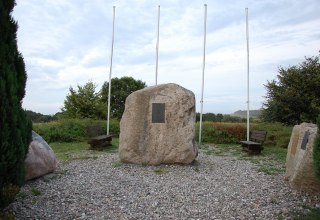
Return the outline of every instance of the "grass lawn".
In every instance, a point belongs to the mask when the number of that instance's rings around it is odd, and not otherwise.
[[[249,155],[245,152],[243,152],[240,145],[230,144],[220,144],[216,145],[212,144],[203,144],[200,149],[207,155],[222,156],[234,156],[244,160],[249,160],[257,166],[258,171],[271,175],[285,172],[285,164],[287,149],[276,147],[269,146],[265,146],[264,149],[260,155]],[[99,155],[109,153],[118,153],[119,139],[114,137],[111,145],[104,148],[100,151],[96,150],[90,150],[89,145],[86,141],[82,142],[58,143],[59,142],[49,143],[55,153],[58,160],[63,161],[77,160],[90,159],[96,159]]]
[[[90,145],[85,141],[86,142],[79,142],[61,143],[55,142],[50,144],[58,160],[63,161],[87,159],[93,158],[94,159],[98,157],[99,155],[109,153],[117,153],[118,150],[119,140],[118,138],[113,138],[112,143],[112,145],[105,147],[102,151],[92,150],[89,149]]]
[[[296,213],[295,217],[294,215],[294,220],[319,220],[320,218],[320,209],[318,208],[309,208],[309,212],[305,214],[300,213]]]
[[[212,144],[203,144],[200,149],[207,155],[222,156],[234,156],[240,159],[244,160],[248,160],[255,164],[258,171],[263,172],[270,175],[277,174],[285,172],[285,164],[287,149],[276,147],[269,146],[265,146],[264,149],[260,155],[249,155],[245,152],[243,152],[240,145],[230,144],[220,144],[216,145]],[[109,153],[118,153],[119,139],[114,137],[111,145],[104,148],[100,151],[96,150],[90,150],[88,142],[79,142],[61,143],[55,142],[50,144],[58,160],[61,161],[79,160],[88,159],[96,159],[99,155]]]
[[[258,171],[263,172],[269,175],[284,173],[285,171],[285,163],[286,159],[287,149],[278,147],[268,146],[264,146],[264,150],[262,151],[260,155],[250,155],[246,152],[242,151],[242,147],[238,144],[220,144],[216,145],[212,144],[204,144],[201,148],[205,154],[209,155],[220,156],[234,156],[240,158],[238,159],[246,160],[250,161],[255,164]]]

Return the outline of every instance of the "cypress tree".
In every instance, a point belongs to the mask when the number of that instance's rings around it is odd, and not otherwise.
[[[0,3],[0,194],[9,184],[20,186],[24,183],[24,162],[28,149],[31,138],[31,121],[27,118],[22,106],[22,100],[25,95],[25,88],[27,76],[24,61],[21,53],[19,53],[17,45],[17,37],[16,33],[18,28],[18,23],[12,18],[11,14],[15,5],[15,0],[1,0]],[[0,206],[4,204],[3,195],[0,195]]]

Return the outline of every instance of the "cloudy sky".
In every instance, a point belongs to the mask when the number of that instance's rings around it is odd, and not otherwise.
[[[161,5],[158,84],[167,83],[177,83],[195,93],[197,104],[197,111],[200,111],[203,48],[204,18],[204,4],[207,3],[207,37],[204,100],[204,112],[222,113],[226,114],[246,109],[247,73],[245,19],[245,8],[249,7],[250,61],[250,109],[261,109],[266,91],[264,85],[268,81],[276,78],[278,67],[288,67],[302,62],[305,56],[315,56],[319,54],[320,46],[320,0],[227,0],[223,1],[213,0],[202,1],[186,0],[121,0],[117,1],[97,0],[18,0],[13,15],[19,24],[18,37],[18,46],[24,57],[28,75],[26,94],[23,104],[24,108],[45,114],[54,114],[60,110],[71,86],[83,85],[90,80],[97,84],[97,91],[109,77],[113,6],[116,6],[115,35],[113,66],[113,77],[131,76],[136,79],[140,79],[150,86],[155,85],[155,71],[158,5]]]

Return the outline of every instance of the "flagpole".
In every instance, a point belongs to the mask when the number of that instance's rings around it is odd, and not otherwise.
[[[155,81],[156,86],[157,85],[158,71],[158,59],[159,43],[159,35],[160,19],[160,5],[158,5],[158,21],[157,32],[157,36],[156,51],[156,71],[155,75],[156,73],[155,79],[156,77]]]
[[[108,95],[108,107],[107,124],[107,135],[109,135],[109,131],[110,117],[110,109],[111,93],[111,86],[112,70],[113,53],[114,39],[114,34],[115,18],[115,6],[113,6],[113,20],[112,37],[112,44],[111,49],[110,64],[109,79],[109,83],[108,90],[109,88]]]
[[[203,105],[204,87],[204,78],[205,68],[205,64],[206,40],[206,31],[207,13],[207,4],[204,4],[205,9],[204,14],[204,39],[203,56],[203,60],[202,77],[202,85],[201,102],[200,100],[201,106],[200,118],[199,135],[199,146],[201,145],[202,123]]]
[[[249,125],[250,117],[250,113],[249,92],[249,36],[248,19],[248,8],[245,9],[246,13],[246,32],[247,50],[247,141],[249,141],[250,129],[250,123]]]

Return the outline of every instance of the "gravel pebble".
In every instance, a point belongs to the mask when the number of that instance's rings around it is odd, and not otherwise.
[[[35,180],[27,182],[22,188],[15,202],[10,205],[7,209],[13,212],[17,219],[279,219],[291,219],[293,212],[305,212],[306,207],[319,207],[320,201],[320,196],[295,192],[289,188],[283,174],[269,175],[257,171],[255,165],[249,161],[240,160],[235,157],[208,156],[201,152],[193,165],[174,165],[146,166],[120,163],[117,154],[109,154],[101,155],[97,159],[77,160],[60,164],[57,172]],[[35,189],[40,191],[40,195],[33,195]]]

